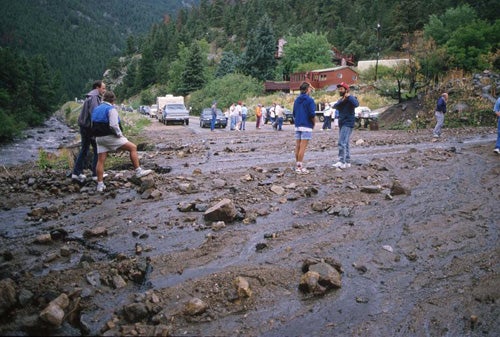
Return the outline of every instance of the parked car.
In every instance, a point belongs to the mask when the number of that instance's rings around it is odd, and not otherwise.
[[[204,108],[201,113],[200,116],[200,127],[203,128],[210,128],[211,124],[212,116],[212,112],[211,108]],[[216,128],[226,128],[227,124],[227,122],[226,118],[221,110],[222,109],[217,109],[217,115],[215,125]]]
[[[152,104],[154,105],[151,105],[149,112],[149,116],[152,118],[157,118],[158,106],[157,104]]]
[[[355,108],[355,121],[357,126],[367,128],[369,125],[371,121],[376,121],[378,118],[379,113],[377,112],[372,112],[371,109],[365,106],[360,106]]]
[[[293,113],[292,111],[286,108],[284,108],[284,121],[287,121],[291,123],[289,124],[294,124],[294,120]]]

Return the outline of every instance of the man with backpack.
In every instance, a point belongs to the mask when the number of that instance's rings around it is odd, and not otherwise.
[[[92,135],[91,122],[91,116],[93,109],[101,104],[102,96],[106,90],[106,86],[102,80],[98,80],[93,83],[92,90],[87,95],[82,107],[82,109],[78,118],[78,124],[80,129],[81,141],[81,149],[75,161],[71,178],[81,183],[85,182],[86,177],[83,173],[84,167],[89,149],[91,144],[93,151],[93,157],[91,169],[92,173],[92,179],[97,181],[97,176],[96,167],[98,158],[97,149],[97,145],[95,139]]]

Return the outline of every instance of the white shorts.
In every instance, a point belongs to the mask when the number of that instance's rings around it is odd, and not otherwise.
[[[129,141],[125,136],[117,137],[113,135],[107,135],[109,136],[96,137],[97,148],[97,152],[100,153],[115,151]]]

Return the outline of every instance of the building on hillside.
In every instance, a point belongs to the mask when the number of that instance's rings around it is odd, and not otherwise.
[[[294,73],[290,75],[290,92],[298,91],[301,83],[305,81],[309,82],[315,89],[320,90],[320,89],[330,91],[336,90],[336,86],[342,82],[344,82],[349,85],[355,84],[358,79],[358,73],[348,66],[342,66],[338,67],[314,70],[307,72]]]
[[[358,73],[350,67],[346,66],[340,66],[340,67],[312,70],[308,72],[290,73],[290,82],[284,81],[265,81],[264,86],[266,92],[272,92],[281,91],[290,93],[299,91],[301,83],[305,81],[309,82],[315,89],[320,90],[332,91],[336,90],[336,86],[342,82],[352,85],[358,81]]]

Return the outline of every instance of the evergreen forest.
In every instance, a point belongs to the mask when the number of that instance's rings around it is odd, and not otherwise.
[[[255,84],[268,80],[285,80],[291,72],[328,67],[332,67],[332,48],[353,56],[355,60],[402,57],[411,59],[409,66],[393,76],[403,76],[411,92],[436,81],[449,70],[458,69],[468,72],[500,69],[500,22],[497,18],[500,8],[497,0],[364,0],[356,1],[320,0],[305,3],[288,0],[215,0],[183,1],[149,0],[145,1],[115,0],[105,2],[68,0],[0,0],[1,7],[5,15],[0,18],[0,40],[2,67],[0,82],[0,119],[9,121],[0,128],[0,141],[12,137],[21,125],[32,125],[53,112],[58,103],[76,97],[81,98],[89,89],[91,82],[106,73],[106,80],[122,100],[139,95],[141,104],[151,104],[157,92],[167,92],[192,97],[193,105],[203,106],[208,98],[203,92],[222,91],[229,102],[235,94],[231,89],[256,95]],[[19,116],[27,111],[18,103],[23,96],[34,116],[25,121]],[[38,83],[32,71],[43,67],[44,90],[37,90]],[[274,58],[279,37],[286,40],[283,57]],[[40,94],[46,95],[45,105],[35,106],[30,102],[38,102]],[[226,86],[229,80],[235,83],[234,88]],[[12,68],[4,66],[9,61],[15,63]]]

